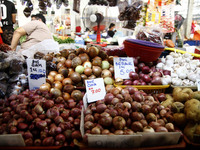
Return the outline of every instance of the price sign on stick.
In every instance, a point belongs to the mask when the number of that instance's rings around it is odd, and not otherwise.
[[[115,78],[118,78],[119,77],[123,79],[129,79],[129,72],[133,71],[135,72],[134,64],[133,62],[133,58],[125,57],[114,57],[114,68]]]
[[[85,81],[87,96],[88,103],[94,102],[98,100],[104,99],[104,98],[106,94],[105,87],[104,83],[103,78],[96,78],[98,79],[85,80]]]
[[[197,84],[197,90],[200,91],[200,79],[198,79],[196,80]]]
[[[46,62],[45,60],[33,59],[27,59],[27,66],[28,74],[29,88],[30,90],[34,89],[38,89],[42,84],[46,83]]]

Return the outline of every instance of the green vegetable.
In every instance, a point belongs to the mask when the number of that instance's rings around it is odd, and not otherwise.
[[[75,43],[74,39],[73,39],[69,37],[65,39],[62,39],[55,36],[53,36],[54,40],[58,42],[59,44],[68,43]]]

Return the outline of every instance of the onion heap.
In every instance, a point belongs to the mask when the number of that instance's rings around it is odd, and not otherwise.
[[[50,93],[46,91],[36,90],[31,90],[31,91],[27,89],[18,95],[12,95],[4,101],[5,100],[0,99],[0,134],[21,134],[24,139],[26,146],[68,146],[73,143],[73,139],[81,140],[82,138],[81,134],[79,130],[80,126],[80,121],[82,104],[83,104],[82,100],[79,96],[80,91],[76,90],[71,91],[71,92],[67,94],[71,94],[70,98],[67,101],[65,95],[56,97]]]
[[[116,135],[125,135],[129,134],[129,135],[133,134],[137,132],[170,132],[175,131],[173,123],[173,116],[172,111],[168,108],[166,108],[160,104],[159,100],[155,97],[147,94],[143,91],[131,86],[127,86],[126,88],[122,89],[113,87],[107,88],[107,94],[103,100],[99,100],[94,103],[89,104],[87,108],[84,112],[84,125],[85,135],[90,134]]]
[[[141,62],[138,57],[134,57],[133,59],[134,59],[135,72],[133,71],[129,72],[129,79],[124,80],[120,78],[116,78],[115,80],[115,84],[118,85],[154,85],[166,85],[170,83],[171,82],[170,71],[166,70],[164,70],[156,68],[156,64],[160,61],[158,60],[154,62]]]
[[[109,84],[113,84],[114,82],[113,78],[114,72],[113,61],[113,57],[106,54],[106,52],[95,47],[89,47],[91,48],[83,49],[85,48],[80,48],[75,50],[71,50],[65,49],[59,52],[61,53],[53,56],[52,55],[53,59],[50,59],[50,61],[54,61],[57,67],[57,69],[49,72],[47,79],[47,81],[50,85],[50,87],[46,90],[50,91],[51,88],[56,88],[61,91],[64,85],[68,84],[74,85],[78,87],[83,87],[84,85],[84,81],[87,79],[92,79],[100,77],[104,78],[105,85]]]

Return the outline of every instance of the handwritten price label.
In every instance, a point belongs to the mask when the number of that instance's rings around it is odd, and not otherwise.
[[[134,64],[133,62],[133,58],[125,57],[114,57],[114,66],[115,78],[118,78],[119,77],[123,79],[129,79],[129,72],[133,71],[135,72]]]
[[[95,102],[95,101],[103,99],[106,93],[105,88],[105,87],[104,83],[103,78],[96,78],[98,79],[85,80],[86,89],[87,95],[87,99],[88,103]]]
[[[46,62],[45,60],[33,59],[27,59],[27,66],[28,72],[29,88],[30,90],[34,89],[38,89],[39,88],[41,84],[46,83]]]

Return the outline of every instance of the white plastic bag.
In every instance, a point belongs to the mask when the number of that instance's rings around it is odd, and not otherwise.
[[[24,50],[21,52],[22,54],[30,59],[33,59],[34,58],[34,54],[37,52],[40,52],[45,54],[54,52],[55,53],[59,53],[59,46],[58,42],[56,42],[52,39],[47,39],[43,41],[32,46],[28,49]]]

